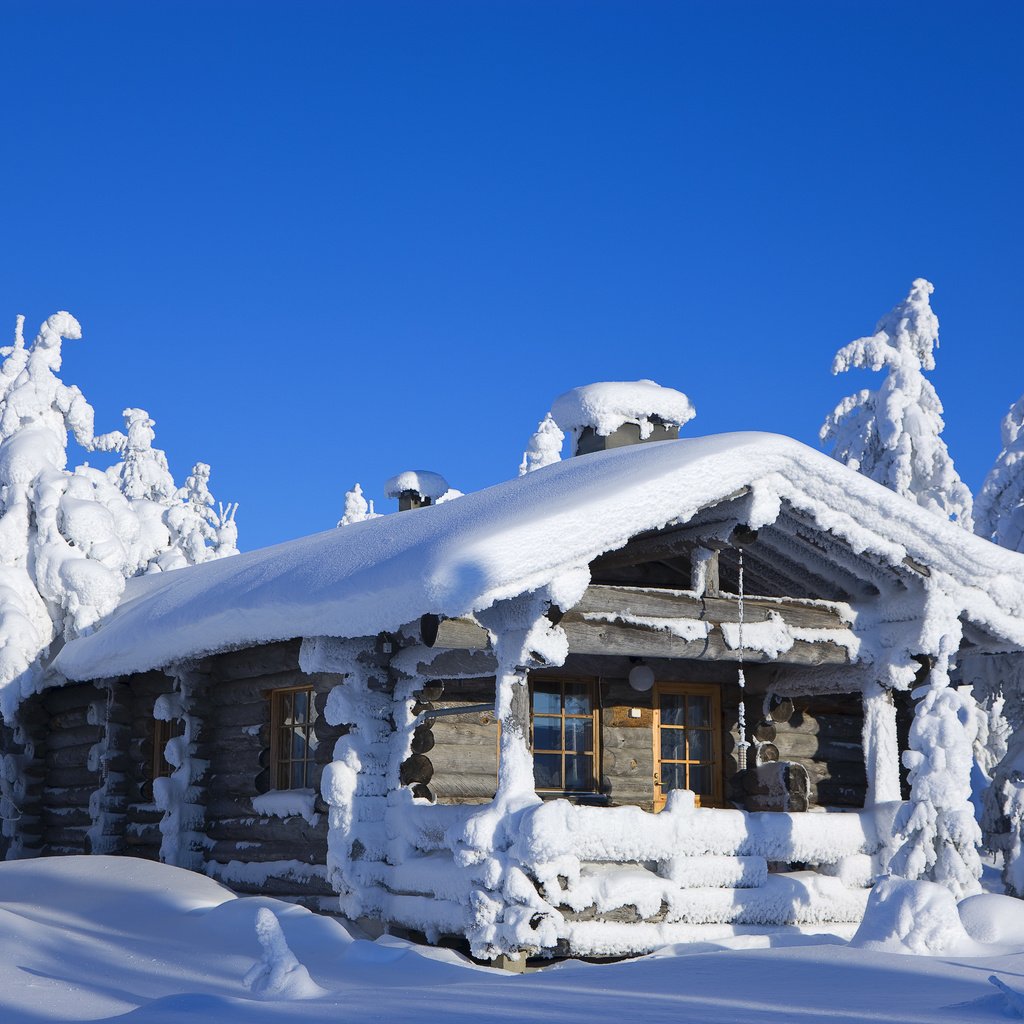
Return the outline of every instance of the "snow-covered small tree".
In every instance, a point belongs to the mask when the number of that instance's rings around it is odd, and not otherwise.
[[[1011,406],[1001,425],[1002,449],[987,476],[975,502],[975,531],[981,536],[1014,551],[1024,551],[1024,395]]]
[[[223,505],[216,503],[209,488],[210,466],[201,462],[195,464],[183,487],[175,493],[175,502],[164,517],[171,536],[171,547],[157,558],[155,568],[165,570],[198,564],[213,559],[237,554],[237,527],[234,520],[238,503]]]
[[[379,514],[375,513],[372,500],[367,500],[364,496],[361,486],[357,481],[352,489],[346,492],[345,496],[343,517],[337,523],[338,527],[349,525],[370,519],[379,517]]]
[[[887,372],[878,390],[865,389],[842,400],[826,420],[820,432],[822,443],[831,446],[831,456],[946,519],[953,518],[966,529],[973,529],[971,492],[959,478],[941,434],[944,427],[941,402],[924,372],[935,368],[934,350],[938,343],[938,320],[929,304],[934,285],[921,278],[914,280],[908,297],[880,320],[873,335],[857,339],[839,350],[832,365],[834,375],[855,368]]]
[[[555,422],[549,411],[539,424],[537,429],[531,437],[523,456],[519,471],[520,476],[561,460],[561,452],[565,435]]]

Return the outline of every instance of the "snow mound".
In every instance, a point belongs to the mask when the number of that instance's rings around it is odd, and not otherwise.
[[[289,947],[276,916],[269,908],[263,907],[257,912],[256,927],[257,937],[263,949],[263,955],[245,976],[244,983],[256,996],[267,999],[302,999],[315,998],[325,995],[326,991],[314,982],[306,969],[297,959]]]
[[[450,486],[443,476],[433,472],[421,470],[403,472],[387,480],[384,486],[386,496],[390,498],[399,498],[403,492],[414,491],[423,497],[435,501],[443,496],[450,490]]]
[[[963,899],[958,906],[959,916],[968,935],[977,942],[993,945],[1007,946],[1024,950],[1024,902],[1010,896],[994,894],[980,894]]]
[[[946,887],[926,881],[912,881],[890,877],[879,881],[870,894],[862,923],[851,941],[852,946],[874,951],[905,954],[939,955],[957,953],[963,955],[981,954],[986,952],[981,943],[972,938],[961,919],[955,897]]]
[[[598,435],[607,436],[628,422],[640,424],[642,438],[649,437],[653,426],[650,418],[657,417],[669,426],[680,427],[695,417],[696,411],[688,397],[682,392],[662,386],[651,380],[644,379],[630,382],[602,382],[574,388],[555,399],[552,405],[551,414],[558,428],[566,432],[572,431],[577,433],[590,426]]]

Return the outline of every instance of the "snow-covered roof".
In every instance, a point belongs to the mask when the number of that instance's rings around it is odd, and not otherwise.
[[[384,491],[387,497],[396,498],[409,491],[415,491],[423,497],[436,500],[446,493],[450,486],[445,478],[438,473],[422,470],[405,471],[387,480],[384,486]]]
[[[206,564],[129,581],[122,603],[93,633],[69,642],[56,657],[52,668],[70,680],[124,675],[219,651],[300,636],[362,636],[399,628],[426,613],[457,616],[484,609],[496,601],[532,590],[621,546],[639,533],[690,520],[699,511],[750,487],[749,526],[756,528],[775,521],[783,500],[857,550],[902,568],[905,558],[928,568],[932,579],[970,619],[1013,643],[1024,645],[1024,557],[974,536],[792,438],[762,433],[735,433],[633,446],[577,457],[414,514],[394,514]]]
[[[662,386],[651,380],[644,379],[630,382],[601,382],[575,388],[561,395],[552,404],[551,413],[560,430],[577,433],[590,426],[598,435],[607,436],[627,423],[638,423],[644,429],[643,436],[649,436],[650,417],[656,417],[671,426],[682,426],[695,416],[696,412],[688,397],[680,391]]]

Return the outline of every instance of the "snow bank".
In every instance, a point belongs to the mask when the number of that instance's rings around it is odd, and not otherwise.
[[[888,878],[878,882],[870,894],[862,924],[850,943],[856,947],[889,953],[940,955],[954,953],[973,955],[984,952],[984,946],[969,935],[959,914],[955,897],[946,887],[930,882]]]
[[[129,581],[122,604],[89,636],[70,641],[52,663],[56,672],[74,680],[128,674],[221,650],[301,636],[330,636],[343,627],[350,636],[370,636],[397,629],[427,613],[457,616],[481,611],[496,601],[541,588],[568,571],[587,566],[598,554],[621,547],[637,533],[690,519],[698,511],[748,486],[753,491],[754,528],[772,522],[784,500],[855,549],[903,570],[904,558],[930,567],[930,583],[975,622],[1014,643],[1024,643],[1024,558],[973,536],[804,445],[777,435],[741,433],[628,447],[569,460],[409,516],[389,516],[181,571]]]

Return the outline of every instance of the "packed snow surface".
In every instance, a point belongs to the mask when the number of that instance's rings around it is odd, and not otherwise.
[[[122,603],[91,635],[68,642],[52,664],[69,680],[106,677],[146,670],[220,650],[302,636],[366,636],[397,629],[427,613],[455,616],[482,611],[498,601],[541,588],[586,566],[598,554],[621,547],[638,532],[688,520],[698,511],[750,486],[754,528],[775,520],[784,499],[847,543],[901,569],[905,557],[930,568],[932,582],[971,619],[1015,643],[1024,643],[1024,557],[975,537],[792,438],[762,433],[736,433],[634,446],[573,458],[444,504],[380,518],[183,570],[129,580]]]
[[[770,933],[731,928],[704,942],[667,946],[639,960],[603,965],[568,962],[522,976],[481,968],[452,951],[423,947],[388,935],[371,942],[352,925],[265,897],[241,898],[204,876],[143,860],[95,856],[40,859],[0,864],[0,919],[5,951],[0,960],[0,1019],[6,1024],[100,1021],[133,1024],[262,1024],[268,1022],[386,1021],[390,1024],[476,1024],[480,1022],[593,1024],[596,1020],[643,1020],[652,1024],[792,1024],[796,1021],[859,1024],[869,1021],[915,1024],[996,1024],[1009,1018],[1008,999],[986,980],[994,975],[1017,994],[1023,991],[1024,945],[1019,904],[1004,897],[976,896],[959,904],[962,932],[977,944],[971,954],[948,951],[938,956],[901,956],[850,946],[835,936],[785,928]],[[980,933],[992,918],[991,941]]]
[[[669,426],[682,426],[694,418],[696,412],[689,398],[680,391],[662,386],[651,380],[643,379],[629,382],[602,382],[575,388],[556,398],[552,405],[551,414],[558,427],[565,432],[578,432],[587,427],[592,428],[598,435],[607,436],[628,422],[641,425],[641,436],[649,436],[651,428],[651,417],[657,417]]]

